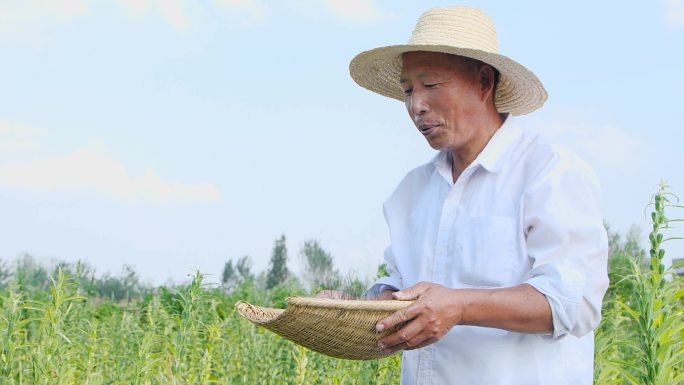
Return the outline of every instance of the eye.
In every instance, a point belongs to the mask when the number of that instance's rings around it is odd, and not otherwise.
[[[413,90],[412,88],[406,88],[408,89],[404,89],[403,91],[405,95],[410,95]]]
[[[431,84],[424,84],[425,88],[430,89],[431,89],[437,86],[438,85],[440,84],[438,83],[433,83]]]

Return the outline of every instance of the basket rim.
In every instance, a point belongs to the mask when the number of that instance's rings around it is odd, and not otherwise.
[[[350,300],[346,299],[317,298],[293,296],[287,298],[288,305],[299,306],[325,308],[333,309],[352,310],[381,311],[398,311],[412,304],[415,301],[393,300],[380,300],[354,299]]]
[[[385,300],[354,300],[302,297],[287,297],[287,309],[278,309],[256,306],[244,301],[238,301],[235,305],[240,315],[255,324],[265,328],[293,342],[323,354],[337,358],[366,360],[386,357],[393,354],[384,352],[377,347],[377,340],[398,330],[400,325],[379,332],[375,331],[375,324],[379,319],[387,316],[412,304],[415,301]],[[354,341],[351,346],[349,341]]]

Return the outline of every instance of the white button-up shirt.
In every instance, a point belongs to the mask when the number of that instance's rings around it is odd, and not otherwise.
[[[593,331],[599,324],[602,300],[608,285],[607,268],[608,243],[602,217],[599,186],[595,175],[586,164],[558,148],[541,143],[536,136],[526,132],[509,116],[479,155],[453,184],[451,165],[445,152],[438,154],[432,161],[409,172],[383,206],[392,245],[386,250],[385,258],[390,276],[378,280],[376,284],[402,289],[423,281],[434,282],[452,288],[480,288],[511,287],[526,282],[547,296],[552,312],[554,330],[552,335],[534,335],[476,326],[455,326],[438,342],[421,349],[402,352],[402,384],[534,385],[588,385],[593,383]]]

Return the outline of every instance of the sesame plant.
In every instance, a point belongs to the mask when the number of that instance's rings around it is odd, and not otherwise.
[[[678,203],[677,197],[669,192],[665,184],[661,184],[651,203],[653,210],[651,214],[652,226],[649,236],[650,247],[648,260],[630,259],[628,274],[611,284],[616,285],[628,282],[631,290],[608,300],[604,306],[604,318],[601,326],[597,332],[596,347],[597,370],[595,379],[597,384],[661,385],[680,384],[684,382],[684,307],[682,301],[684,294],[684,279],[674,273],[677,263],[666,269],[663,260],[665,256],[664,243],[681,238],[665,235],[679,219],[671,219],[666,216],[666,211],[683,208]]]
[[[0,385],[67,384],[103,385],[208,384],[391,384],[400,382],[400,355],[373,361],[353,361],[330,358],[294,344],[241,318],[233,306],[239,300],[274,307],[284,307],[286,296],[307,294],[296,281],[286,281],[266,290],[253,275],[243,274],[241,280],[226,280],[230,284],[219,287],[208,285],[203,274],[195,273],[188,284],[151,289],[135,294],[136,282],[128,270],[129,284],[118,287],[110,277],[98,283],[87,270],[57,269],[51,273],[25,257],[17,274],[0,284]],[[668,235],[681,220],[668,217],[674,211],[682,208],[676,197],[662,184],[653,198],[648,253],[641,248],[634,233],[623,243],[614,239],[609,265],[611,285],[604,302],[602,322],[595,334],[595,384],[664,385],[684,383],[684,281],[673,272],[677,265],[665,268],[665,244],[678,238]],[[45,282],[37,278],[52,276]]]
[[[49,290],[24,288],[12,283],[0,292],[0,385],[64,384],[111,385],[198,384],[376,384],[397,383],[399,378],[399,360],[397,356],[382,360],[368,362],[333,359],[298,346],[254,325],[240,317],[234,309],[234,303],[240,298],[270,306],[282,300],[281,295],[286,289],[265,290],[255,288],[253,282],[245,282],[229,294],[203,283],[205,277],[199,273],[193,276],[190,284],[171,288],[161,288],[134,303],[114,302],[109,299],[82,295],[77,278],[59,270]]]

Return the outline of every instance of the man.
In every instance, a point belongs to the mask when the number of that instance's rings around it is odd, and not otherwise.
[[[593,380],[593,331],[600,321],[601,303],[607,287],[607,239],[602,219],[597,180],[588,166],[565,152],[539,142],[537,138],[522,130],[511,115],[526,114],[542,106],[547,96],[541,82],[525,67],[498,53],[495,28],[490,18],[481,11],[462,6],[430,9],[420,17],[409,44],[384,47],[360,53],[350,64],[351,77],[360,85],[379,94],[404,101],[410,117],[430,146],[440,152],[432,161],[409,172],[383,206],[392,241],[385,254],[389,275],[371,287],[379,299],[415,300],[413,304],[376,324],[378,331],[406,322],[399,331],[379,341],[379,346],[387,351],[402,351],[402,384],[485,384],[490,385],[591,384]]]

